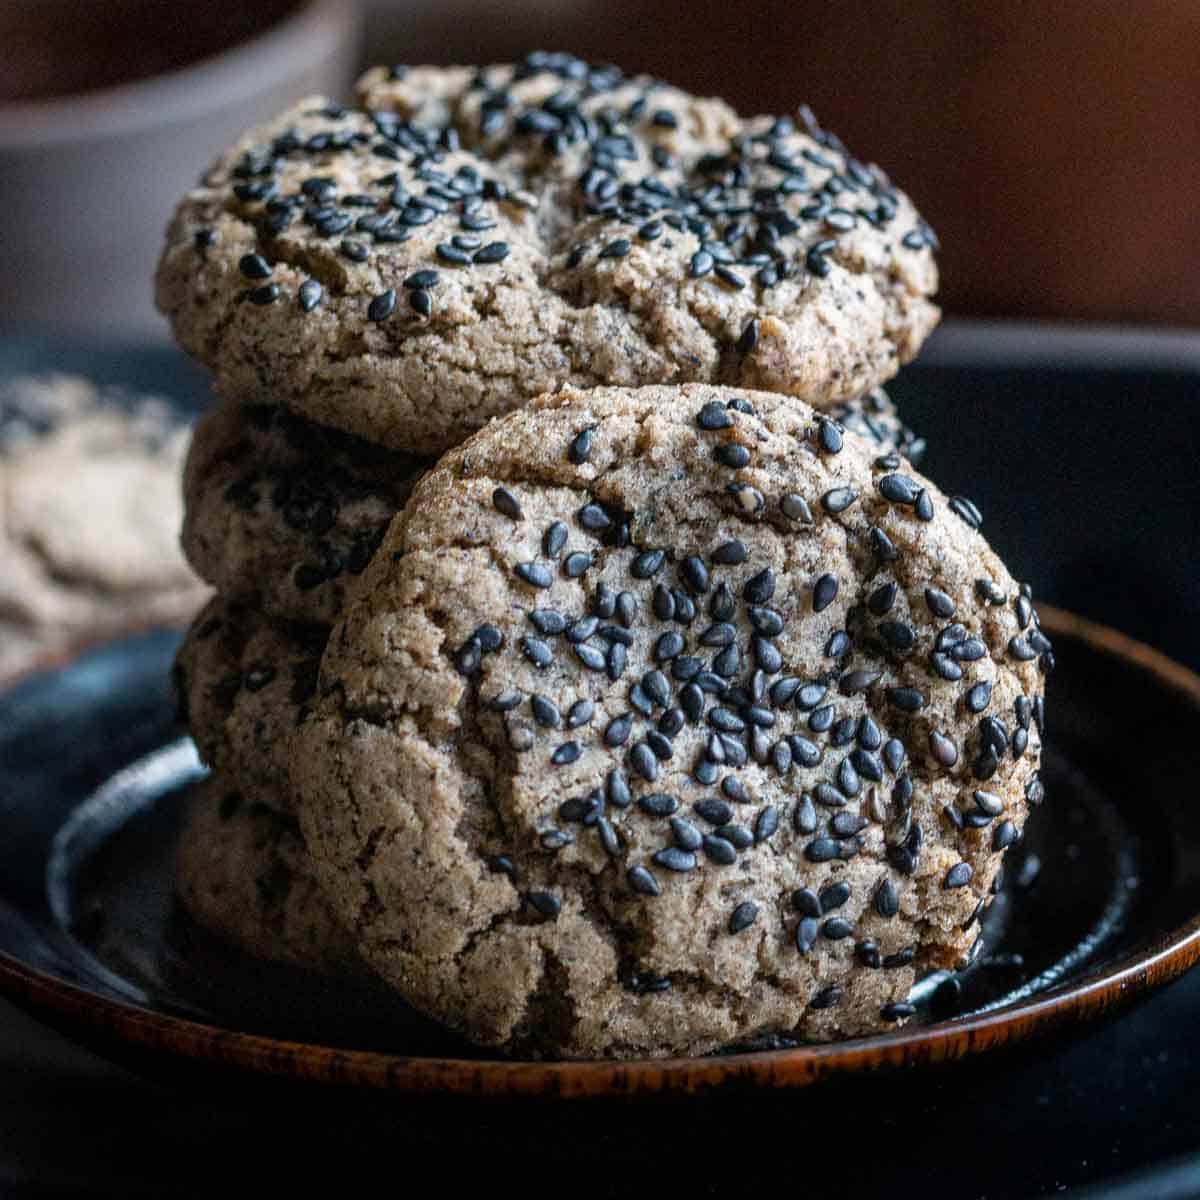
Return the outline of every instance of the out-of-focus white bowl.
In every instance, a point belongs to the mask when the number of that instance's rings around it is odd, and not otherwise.
[[[347,0],[305,0],[283,21],[250,40],[176,70],[121,85],[53,99],[0,104],[0,328],[143,337],[166,337],[166,327],[152,306],[152,276],[173,205],[220,151],[244,129],[311,92],[344,97],[358,63],[360,18],[358,5]]]

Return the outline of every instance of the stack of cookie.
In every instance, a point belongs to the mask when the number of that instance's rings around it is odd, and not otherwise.
[[[741,119],[724,104],[562,55],[538,54],[515,66],[373,70],[361,81],[354,109],[310,99],[239,141],[180,204],[159,270],[158,298],[182,345],[210,369],[222,401],[200,424],[185,476],[184,550],[219,594],[191,629],[177,665],[190,728],[213,774],[197,794],[181,853],[180,892],[194,917],[246,951],[339,974],[378,973],[404,1000],[482,1044],[518,1053],[577,1056],[697,1053],[756,1037],[836,1038],[905,1019],[914,973],[957,964],[970,950],[1002,856],[1040,796],[1041,674],[1052,658],[1029,601],[979,535],[980,514],[965,497],[948,498],[912,468],[921,446],[877,387],[914,354],[936,320],[934,234],[878,167],[863,165],[811,117]]]

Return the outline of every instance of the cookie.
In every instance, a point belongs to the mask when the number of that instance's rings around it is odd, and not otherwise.
[[[0,677],[15,674],[49,654],[132,627],[184,624],[200,606],[207,591],[191,573],[178,548],[178,529],[182,514],[178,479],[188,440],[188,429],[165,401],[99,389],[80,377],[52,375],[12,379],[0,388]]]
[[[330,624],[341,614],[346,587],[367,565],[389,523],[430,461],[383,449],[293,416],[284,409],[225,404],[208,411],[196,427],[184,475],[185,513],[181,543],[193,568],[224,595],[278,618]],[[875,441],[883,450],[896,450],[917,462],[925,444],[903,422],[892,401],[881,390],[833,408],[831,418]]]
[[[328,627],[276,621],[219,596],[212,598],[191,625],[177,654],[173,674],[182,719],[186,722],[203,760],[233,786],[280,812],[289,813],[293,807],[287,780],[288,739],[306,714],[315,689],[319,662],[328,634]]]
[[[211,410],[198,422],[185,469],[182,547],[196,571],[227,597],[239,599],[273,616],[296,620],[332,622],[340,614],[345,584],[364,569],[393,515],[405,502],[415,479],[428,463],[307,422],[279,408],[251,407],[226,403]]]
[[[189,798],[189,813],[178,848],[176,891],[191,917],[205,929],[255,958],[289,964],[328,974],[362,973],[364,969],[351,941],[313,880],[306,848],[294,821],[263,805],[250,800],[224,780],[211,775],[195,787]]]
[[[220,394],[252,403],[280,403],[315,421],[391,447],[438,454],[500,414],[559,387],[720,381],[791,394],[824,408],[867,393],[912,357],[937,320],[935,234],[883,172],[856,159],[803,108],[797,118],[740,117],[724,103],[560,55],[534,54],[518,65],[373,70],[361,81],[356,109],[312,97],[245,135],[216,162],[175,211],[157,274],[157,302],[182,346],[212,371]]]
[[[789,397],[695,385],[679,388],[567,390],[499,420],[448,455],[420,483],[364,575],[323,656],[318,699],[292,745],[291,778],[318,880],[363,955],[410,1003],[482,1044],[525,1054],[614,1057],[698,1052],[769,1034],[820,1040],[864,1033],[903,1019],[914,974],[956,965],[969,954],[1005,848],[1020,837],[1029,805],[1038,801],[1043,672],[1053,659],[1029,600],[979,533],[980,515],[967,499],[946,496],[910,468]]]

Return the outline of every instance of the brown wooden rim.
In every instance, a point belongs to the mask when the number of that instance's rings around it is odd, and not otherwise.
[[[835,1074],[954,1061],[1114,1012],[1141,993],[1175,979],[1200,959],[1200,912],[1189,921],[1078,987],[1045,995],[1012,1008],[851,1041],[718,1057],[581,1062],[525,1062],[412,1057],[371,1051],[340,1050],[228,1030],[121,1004],[41,973],[0,951],[0,990],[32,1010],[48,1013],[142,1050],[160,1051],[185,1060],[239,1067],[265,1076],[422,1095],[536,1095],[569,1098],[695,1093],[740,1087],[777,1088],[807,1086]],[[1200,677],[1154,649],[1106,627],[1049,606],[1041,606],[1042,622],[1051,632],[1075,638],[1103,653],[1132,660],[1200,707]]]

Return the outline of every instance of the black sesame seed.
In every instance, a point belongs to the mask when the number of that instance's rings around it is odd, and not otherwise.
[[[821,915],[831,912],[846,903],[851,893],[851,888],[849,884],[843,881],[837,881],[827,886],[819,893],[818,900]]]
[[[279,285],[273,282],[248,291],[247,296],[251,303],[260,306],[265,306],[273,303],[278,300],[281,293]]]
[[[715,836],[708,834],[703,835],[702,842],[704,852],[710,861],[718,865],[733,865],[737,858],[737,851],[733,843],[719,834]]]
[[[590,721],[593,715],[594,707],[593,701],[585,698],[577,701],[572,705],[568,713],[566,724],[568,728],[576,728]]]
[[[657,779],[658,771],[658,764],[657,759],[650,747],[644,742],[639,742],[632,749],[629,756],[630,765],[639,776],[648,782],[653,782]]]
[[[842,431],[834,422],[827,418],[821,418],[818,425],[818,439],[821,447],[826,453],[837,454],[842,450],[844,442]]]
[[[307,279],[300,286],[298,296],[301,309],[305,312],[311,312],[320,304],[323,297],[323,287],[316,279]]]
[[[973,870],[968,862],[959,862],[947,873],[944,883],[944,888],[951,889],[962,887],[968,884],[973,876]]]
[[[367,312],[368,320],[377,323],[382,322],[392,315],[396,306],[396,293],[394,289],[388,289],[373,298],[370,302]]]
[[[712,561],[720,565],[739,565],[747,560],[748,554],[745,544],[737,539],[733,539],[718,546],[711,554]]]
[[[927,490],[922,489],[917,496],[915,501],[914,508],[917,518],[925,522],[932,521],[934,514],[932,499]]]
[[[1015,825],[1010,821],[1005,821],[996,827],[992,839],[992,849],[998,851],[1005,850],[1019,840],[1019,834]]]
[[[632,803],[632,797],[624,773],[618,768],[614,768],[606,778],[606,798],[609,804],[617,808],[626,808]]]
[[[920,490],[913,480],[902,474],[890,474],[882,477],[877,484],[878,489],[883,497],[892,503],[905,504],[913,504],[916,500]]]
[[[754,902],[746,901],[737,905],[730,916],[728,928],[731,934],[736,934],[741,932],[753,925],[759,914],[758,906]]]
[[[956,609],[955,603],[951,597],[943,591],[929,586],[924,594],[927,607],[937,617],[949,620],[954,616]]]
[[[462,675],[468,677],[474,674],[479,669],[481,662],[482,647],[478,638],[472,637],[465,642],[455,657],[455,668]]]
[[[403,286],[408,289],[427,289],[437,285],[440,278],[439,273],[435,270],[427,269],[410,274],[403,282]]]
[[[474,253],[472,261],[476,264],[492,264],[501,262],[509,255],[510,249],[507,243],[502,241],[498,241],[486,244]]]
[[[862,831],[868,824],[867,818],[855,813],[843,811],[835,814],[830,820],[830,832],[839,838],[849,838]]]
[[[568,538],[568,530],[566,524],[560,521],[555,521],[547,528],[543,536],[543,553],[550,558],[555,558],[563,548]]]
[[[635,556],[630,565],[630,573],[634,578],[643,580],[653,577],[661,568],[665,560],[665,552],[661,550],[648,550],[639,553]]]
[[[772,805],[767,805],[759,813],[754,826],[754,837],[756,844],[770,839],[778,829],[780,821],[779,807]]]
[[[838,595],[839,583],[836,577],[827,573],[818,578],[813,588],[812,605],[814,613],[819,613],[828,607]]]
[[[811,510],[807,502],[800,495],[793,493],[788,493],[781,498],[780,505],[781,510],[789,519],[808,524],[812,523],[813,519]]]
[[[531,698],[531,705],[534,718],[537,723],[545,727],[555,728],[560,724],[561,716],[559,709],[550,699],[540,694],[534,694]]]
[[[741,469],[749,464],[751,456],[747,447],[735,442],[726,442],[718,446],[714,452],[714,458],[722,465],[732,469]]]
[[[578,551],[567,555],[562,564],[562,572],[568,578],[579,578],[593,565],[593,557],[589,552]]]
[[[553,581],[552,573],[546,565],[536,561],[516,565],[514,570],[518,577],[531,586],[541,589],[549,588]]]
[[[822,505],[827,513],[834,515],[840,514],[850,507],[857,498],[857,493],[854,489],[847,487],[840,487],[827,491],[822,498]]]
[[[573,649],[577,657],[584,667],[590,670],[600,672],[606,670],[606,655],[596,648],[585,644],[576,644]]]
[[[561,910],[561,901],[551,893],[538,891],[529,893],[527,898],[533,907],[544,916],[552,919],[557,917]]]
[[[752,353],[758,344],[760,324],[758,318],[753,318],[745,325],[736,343],[736,349],[740,354],[745,355]]]
[[[710,586],[710,577],[708,569],[702,559],[696,556],[689,556],[680,563],[680,574],[685,584],[693,593],[700,594],[707,592]]]
[[[957,747],[951,739],[939,731],[935,730],[929,734],[929,741],[930,753],[938,764],[948,769],[953,767],[958,761],[959,756]]]
[[[653,654],[655,661],[660,662],[667,661],[682,653],[685,647],[685,641],[682,635],[675,631],[668,631],[660,636],[655,643]]]
[[[902,711],[912,713],[924,707],[927,702],[926,696],[914,687],[893,687],[886,690],[887,698],[892,705]]]
[[[839,841],[829,838],[817,838],[805,848],[805,854],[809,861],[816,863],[831,861],[840,857],[841,845]]]
[[[250,253],[241,257],[239,261],[239,270],[244,277],[254,279],[265,279],[270,277],[272,273],[272,267],[262,255],[255,253]]]
[[[898,893],[890,878],[884,876],[876,887],[873,898],[873,903],[876,911],[881,917],[891,918],[897,915],[900,907]]]
[[[697,424],[702,430],[714,431],[732,427],[734,423],[726,408],[717,401],[709,401],[702,406],[696,418]]]
[[[915,1006],[908,1002],[892,1002],[883,1006],[880,1011],[881,1019],[891,1022],[898,1021],[910,1017],[915,1014],[916,1010]]]
[[[555,636],[564,632],[567,626],[567,618],[560,613],[552,609],[535,609],[528,613],[529,620],[540,633],[549,636]]]
[[[431,315],[433,307],[432,297],[429,292],[420,289],[409,292],[410,307],[420,315],[427,317]]]
[[[694,853],[672,846],[657,851],[652,857],[654,862],[668,870],[680,873],[686,873],[695,869],[697,861]]]
[[[553,658],[553,651],[547,642],[526,636],[521,639],[521,648],[526,657],[537,667],[543,668],[549,665]]]
[[[436,248],[437,256],[443,261],[449,264],[459,266],[468,266],[472,261],[471,255],[465,250],[449,243],[439,243]]]
[[[661,887],[651,872],[642,866],[634,866],[627,871],[627,879],[632,890],[639,894],[652,897],[661,895]]]
[[[840,917],[833,917],[826,920],[820,929],[823,936],[831,940],[839,940],[853,935],[854,929],[853,925],[845,919]]]

